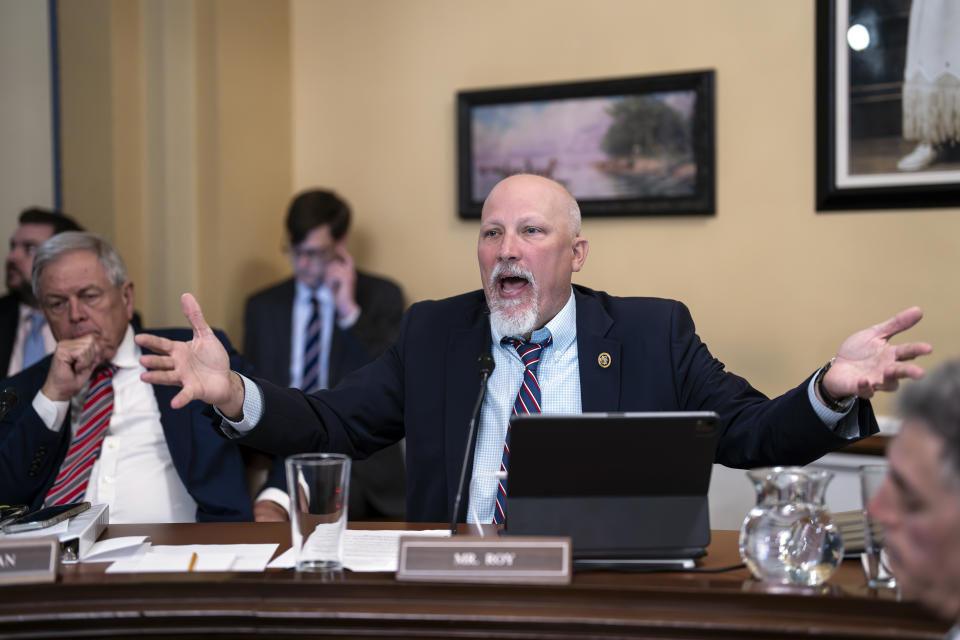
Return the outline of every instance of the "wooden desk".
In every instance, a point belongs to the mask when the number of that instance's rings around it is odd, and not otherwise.
[[[331,579],[274,569],[261,573],[105,575],[106,563],[65,566],[58,584],[0,587],[0,637],[187,637],[223,633],[223,637],[268,636],[300,636],[500,638],[798,638],[942,638],[948,627],[914,603],[898,601],[893,593],[867,591],[859,565],[847,561],[824,588],[817,590],[777,590],[753,582],[745,569],[724,573],[680,573],[630,574],[590,572],[576,574],[570,586],[504,586],[398,583],[389,573],[346,573]],[[104,537],[149,534],[154,544],[280,542],[279,553],[289,547],[289,528],[286,524],[240,523],[233,524],[111,525]],[[715,531],[703,565],[704,569],[739,564],[735,531]],[[393,528],[420,528],[406,525],[372,525]]]

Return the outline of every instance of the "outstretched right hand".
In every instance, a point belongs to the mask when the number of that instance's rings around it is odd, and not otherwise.
[[[178,409],[196,399],[216,406],[225,415],[233,419],[242,417],[244,390],[243,383],[239,376],[231,371],[228,354],[205,320],[199,306],[192,294],[186,293],[181,297],[182,310],[193,330],[193,339],[188,342],[174,341],[147,333],[138,334],[135,338],[137,344],[156,353],[143,355],[139,362],[149,370],[140,376],[143,381],[154,384],[181,386],[181,390],[171,401],[171,408]]]

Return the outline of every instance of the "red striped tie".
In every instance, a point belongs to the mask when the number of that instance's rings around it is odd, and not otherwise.
[[[112,365],[97,367],[91,379],[87,396],[82,408],[77,428],[56,479],[46,497],[45,506],[51,506],[78,501],[85,494],[92,468],[99,456],[103,440],[110,422],[113,406],[113,395],[112,378],[117,368]]]
[[[512,338],[502,338],[501,343],[513,345],[525,367],[524,375],[513,410],[513,415],[532,414],[541,414],[541,392],[537,377],[537,372],[542,350],[552,344],[552,335],[540,343],[526,342]],[[507,492],[507,478],[501,478],[498,483],[494,516],[494,524],[503,524],[505,520],[505,515]],[[510,452],[510,425],[508,424],[501,464],[501,472],[506,473],[508,469]]]

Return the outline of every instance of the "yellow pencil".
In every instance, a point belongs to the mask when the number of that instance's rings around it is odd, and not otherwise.
[[[192,572],[194,569],[198,558],[198,554],[194,551],[191,555],[191,557],[188,568],[188,572]]]

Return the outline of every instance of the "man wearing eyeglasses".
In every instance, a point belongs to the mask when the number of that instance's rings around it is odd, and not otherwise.
[[[204,402],[191,403],[183,412],[170,409],[170,389],[141,381],[145,369],[138,362],[144,351],[134,343],[133,309],[134,288],[120,254],[100,236],[85,232],[61,232],[37,247],[32,273],[33,291],[57,341],[54,352],[3,383],[20,398],[0,421],[0,503],[27,505],[34,508],[84,501],[109,504],[111,523],[222,521],[249,521],[252,511],[240,447],[219,437],[213,430]],[[220,332],[217,337],[234,366],[249,369]],[[187,329],[165,329],[158,332],[171,340],[186,340],[193,334]]]
[[[346,246],[351,214],[348,204],[331,191],[315,189],[299,193],[289,205],[286,226],[293,277],[250,296],[245,307],[244,356],[261,376],[279,385],[299,388],[308,393],[335,386],[342,377],[376,358],[396,339],[404,309],[403,291],[395,283],[357,270]],[[403,456],[399,444],[353,464],[349,512],[353,520],[403,519],[405,500]],[[268,484],[271,488],[260,495],[254,508],[257,520],[285,519],[287,498],[280,489],[285,487],[281,463],[275,464]]]
[[[5,268],[7,295],[0,297],[0,378],[12,376],[52,352],[56,342],[33,294],[31,287],[31,270],[36,249],[48,239],[59,232],[82,230],[74,220],[63,214],[38,208],[31,208],[22,212],[19,218],[19,225],[10,239]]]

